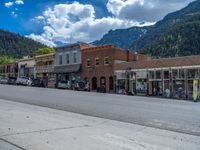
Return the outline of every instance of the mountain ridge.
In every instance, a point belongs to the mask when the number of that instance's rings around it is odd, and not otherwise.
[[[33,40],[29,38],[27,38],[19,34],[8,31],[1,29],[0,30],[0,56],[3,57],[5,56],[17,58],[21,58],[21,57],[29,55],[30,56],[34,55],[37,49],[40,48],[47,47],[47,46]]]

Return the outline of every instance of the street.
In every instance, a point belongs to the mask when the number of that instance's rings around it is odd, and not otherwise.
[[[0,85],[0,99],[4,99],[28,104],[32,104],[65,111],[82,114],[90,116],[103,118],[113,120],[156,128],[188,134],[198,136],[200,136],[200,104],[191,102],[183,101],[172,100],[143,97],[127,96],[107,94],[93,93],[70,91],[64,90],[48,89],[40,88],[24,87],[20,87],[5,85]]]
[[[77,114],[69,112],[26,104],[4,100],[0,100],[0,150],[72,150],[200,150],[200,140],[199,136],[190,135],[186,134],[153,128],[144,126],[105,119]]]

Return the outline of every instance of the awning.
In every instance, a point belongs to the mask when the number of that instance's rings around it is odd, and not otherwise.
[[[55,66],[54,71],[56,73],[69,73],[81,71],[80,70],[81,65],[80,64],[76,64],[74,65],[69,65]]]

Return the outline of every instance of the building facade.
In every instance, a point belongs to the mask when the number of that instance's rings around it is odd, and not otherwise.
[[[137,95],[143,95],[158,96],[175,98],[182,99],[195,99],[200,93],[200,56],[190,56],[186,57],[182,57],[165,59],[153,60],[146,61],[142,62],[126,63],[117,65],[115,73],[116,74],[118,85],[124,81],[124,86],[120,86],[125,89],[125,90]],[[131,68],[128,72],[126,68]]]
[[[0,65],[0,77],[5,77],[5,65]]]
[[[37,78],[53,78],[55,77],[54,73],[55,59],[55,55],[54,53],[50,53],[50,54],[41,55],[35,56],[35,62],[36,64],[35,69],[35,73]]]
[[[24,58],[19,60],[18,63],[18,77],[23,77],[34,78],[36,77],[35,70],[35,59],[33,58],[24,57]]]
[[[17,77],[18,75],[18,63],[16,62],[12,62],[14,63],[5,64],[0,66],[0,76],[9,78],[10,77]]]
[[[90,45],[85,43],[77,43],[69,45],[68,45],[56,48],[56,52],[55,56],[56,60],[54,71],[56,74],[57,81],[63,80],[68,81],[72,82],[70,83],[72,84],[79,80],[81,80],[81,62],[82,64],[81,52],[82,48],[87,47],[91,46]]]
[[[142,60],[146,60],[149,58],[148,57],[141,55],[129,52],[130,51],[125,51],[117,49],[115,46],[111,45],[107,45],[103,46],[97,46],[86,48],[82,50],[82,78],[87,81],[89,82],[90,87],[90,91],[96,91],[100,90],[104,87],[104,92],[115,92],[115,77],[114,72],[115,64],[117,64],[132,61]]]

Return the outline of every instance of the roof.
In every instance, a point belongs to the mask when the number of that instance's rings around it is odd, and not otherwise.
[[[81,42],[76,42],[78,43],[68,44],[61,46],[59,46],[55,48],[56,50],[59,49],[67,48],[76,46],[80,46],[81,49],[90,47],[94,47],[95,46],[87,43]]]
[[[148,69],[159,68],[176,67],[193,66],[200,65],[200,55],[196,55],[198,56],[191,56],[181,57],[169,58],[159,59],[143,61],[130,62],[126,63],[118,64],[115,65],[115,70],[126,70],[127,68],[136,69]]]
[[[96,46],[86,47],[81,50],[84,51],[89,51],[89,52],[93,50],[94,51],[99,51],[107,49],[112,49],[116,47],[113,45],[102,45],[100,46]]]
[[[34,57],[37,58],[44,57],[53,56],[56,54],[54,53],[48,53],[50,54],[37,55]]]

